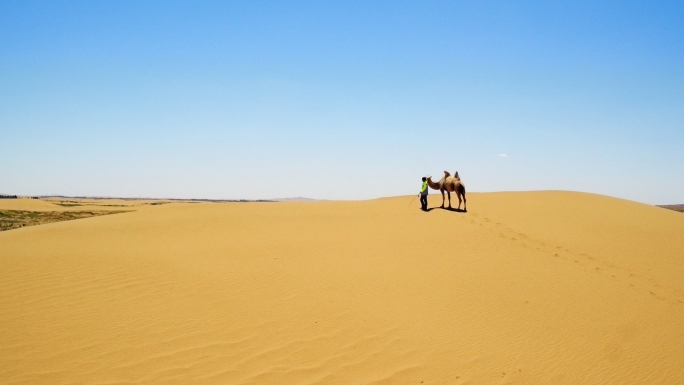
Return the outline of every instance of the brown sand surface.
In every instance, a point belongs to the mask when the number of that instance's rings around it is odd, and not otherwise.
[[[565,192],[468,194],[468,214],[438,209],[422,213],[417,198],[410,207],[411,196],[355,202],[218,203],[145,205],[133,212],[29,227],[0,232],[0,384],[660,384],[681,384],[684,376],[684,216],[676,212],[604,196]],[[442,197],[430,195],[430,205],[438,205]]]

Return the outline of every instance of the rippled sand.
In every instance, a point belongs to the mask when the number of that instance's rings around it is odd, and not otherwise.
[[[171,203],[157,206],[125,204],[137,211],[0,232],[0,384],[644,384],[680,384],[684,376],[684,213],[598,195],[564,192],[517,193],[468,194],[468,213],[436,209],[423,214],[416,199],[410,207],[411,196],[356,202],[220,203]],[[0,201],[0,209],[75,210],[44,201]],[[431,194],[430,205],[438,205],[442,198]]]

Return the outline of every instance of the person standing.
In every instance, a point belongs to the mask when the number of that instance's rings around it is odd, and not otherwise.
[[[427,201],[428,189],[428,185],[426,177],[422,177],[422,187],[420,193],[420,198],[421,206],[423,211],[427,211]]]

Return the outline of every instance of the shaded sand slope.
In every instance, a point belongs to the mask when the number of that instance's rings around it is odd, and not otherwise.
[[[679,384],[684,376],[684,217],[680,213],[592,194],[557,192],[469,194],[468,214],[436,209],[424,214],[410,196],[359,202],[180,204],[152,206],[130,213],[49,224],[0,233],[0,383],[45,384],[75,383],[116,384]],[[431,206],[442,200],[431,194]]]

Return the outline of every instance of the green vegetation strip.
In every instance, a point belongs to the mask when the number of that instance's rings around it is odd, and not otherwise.
[[[79,219],[97,216],[129,212],[131,210],[121,211],[35,211],[13,210],[0,210],[0,231],[10,230],[27,226],[31,226],[55,222]]]

